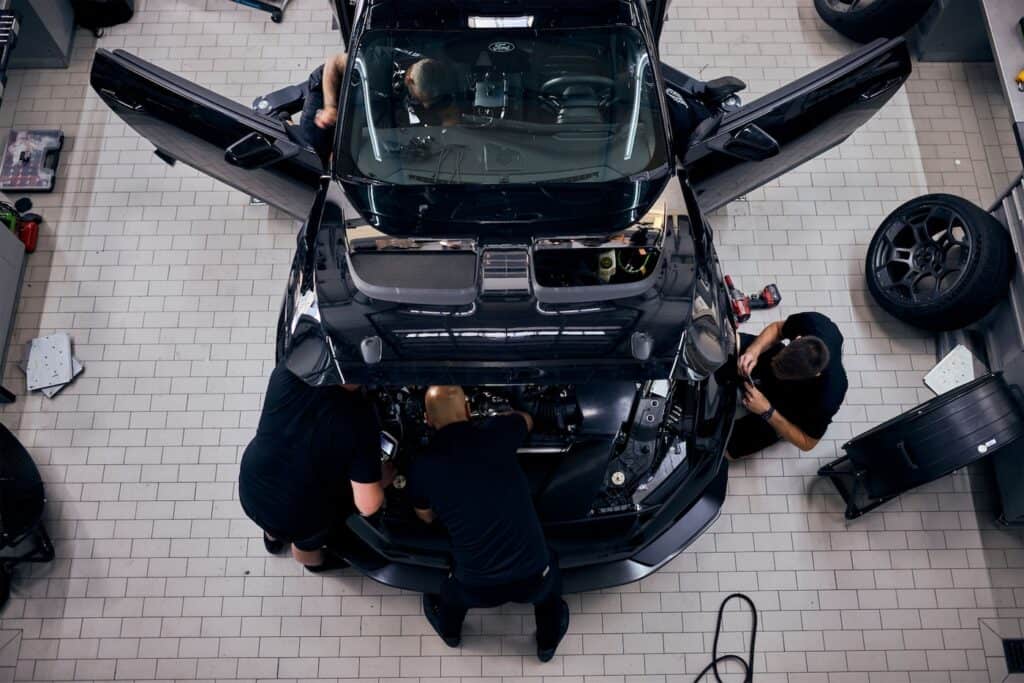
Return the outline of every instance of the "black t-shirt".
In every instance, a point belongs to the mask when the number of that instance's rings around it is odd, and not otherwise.
[[[316,534],[336,524],[351,500],[350,482],[373,483],[381,479],[379,431],[376,418],[368,402],[361,394],[338,387],[312,388],[281,365],[272,372],[256,434],[242,457],[239,479],[239,495],[245,512],[265,530],[279,533],[289,540],[299,540]]]
[[[815,336],[821,339],[829,350],[830,360],[828,365],[819,377],[802,381],[783,381],[774,377],[770,364],[771,359],[785,347],[780,343],[764,351],[759,358],[753,374],[759,388],[780,414],[814,439],[820,439],[825,433],[834,416],[840,408],[848,387],[847,377],[841,361],[843,338],[837,326],[826,316],[812,311],[790,315],[782,327],[782,335],[784,339],[792,340],[802,336]]]
[[[519,464],[516,452],[527,437],[527,426],[523,416],[513,414],[494,417],[478,421],[453,423],[439,430],[424,453],[416,458],[409,478],[418,508],[431,507],[447,529],[452,541],[455,577],[467,585],[490,586],[523,580],[540,575],[548,564],[548,553],[541,525],[534,507],[526,477]]]

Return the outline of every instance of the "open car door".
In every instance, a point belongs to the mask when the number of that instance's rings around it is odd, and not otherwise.
[[[307,218],[324,168],[316,153],[290,136],[287,124],[255,113],[243,105],[201,87],[121,50],[97,50],[91,74],[91,84],[106,104],[132,128],[155,145],[158,156],[168,162],[181,161],[233,187],[276,207],[301,220]]]
[[[656,40],[660,40],[664,24],[666,20],[669,7],[671,4],[672,0],[645,0],[653,32]]]
[[[893,96],[913,70],[908,49],[902,37],[891,40],[880,39],[837,61],[726,115],[717,128],[709,127],[708,133],[691,142],[683,160],[687,176],[702,209],[712,211],[764,184],[841,143],[870,118]]]

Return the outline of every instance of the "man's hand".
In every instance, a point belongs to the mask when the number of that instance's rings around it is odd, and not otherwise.
[[[771,403],[757,387],[749,383],[744,383],[743,387],[744,395],[742,401],[743,406],[751,413],[757,415],[761,415],[771,409]]]
[[[426,524],[430,524],[434,522],[435,516],[433,510],[429,508],[425,509],[418,508],[414,508],[414,512],[420,520]]]
[[[737,366],[740,375],[744,377],[750,377],[757,364],[758,358],[758,354],[749,350],[738,358]]]
[[[315,118],[315,122],[318,127],[322,129],[327,129],[337,124],[338,116],[338,112],[337,108],[327,107],[326,108],[318,110]]]

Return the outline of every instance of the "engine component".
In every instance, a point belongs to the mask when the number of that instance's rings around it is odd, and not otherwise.
[[[627,499],[640,483],[649,476],[657,456],[659,435],[667,404],[666,398],[654,395],[646,395],[638,400],[632,423],[623,448],[611,461],[607,470],[606,480],[610,486],[621,490],[617,492]],[[617,495],[614,500],[607,501],[610,505],[620,502]],[[599,507],[608,507],[602,503]]]

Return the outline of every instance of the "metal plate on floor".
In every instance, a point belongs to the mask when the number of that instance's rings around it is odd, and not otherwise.
[[[31,341],[31,348],[26,369],[27,386],[29,391],[68,383],[72,378],[72,360],[70,336],[66,333],[58,333],[37,338]]]
[[[962,344],[955,347],[924,377],[924,382],[937,396],[968,383],[975,379],[974,365],[975,359],[969,350]]]

